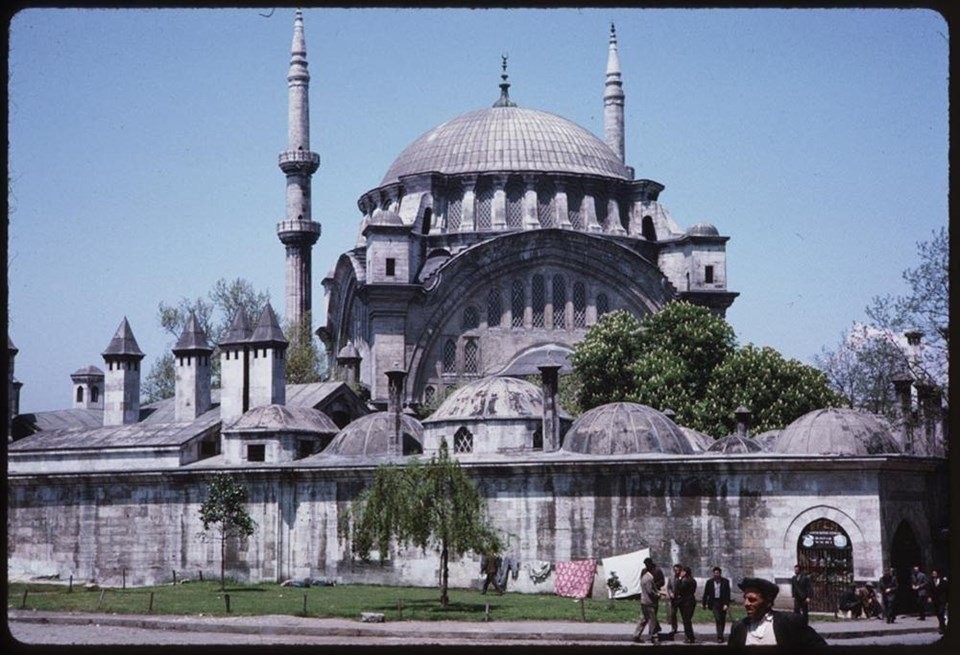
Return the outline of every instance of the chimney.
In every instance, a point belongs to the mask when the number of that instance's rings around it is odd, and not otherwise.
[[[912,390],[914,379],[907,371],[902,370],[893,376],[892,381],[899,403],[898,413],[902,430],[902,445],[905,453],[912,453],[914,449],[914,427],[916,420],[912,408]]]
[[[346,345],[342,348],[337,355],[336,360],[343,382],[352,388],[356,388],[359,382],[359,371],[361,360],[359,353],[351,341],[348,341]]]
[[[175,360],[175,421],[180,422],[192,421],[211,408],[211,371],[210,356],[213,351],[202,328],[197,321],[195,314],[191,312],[177,343],[172,350]]]
[[[125,316],[102,356],[106,365],[103,422],[103,426],[115,426],[139,422],[140,406],[140,362],[145,356],[139,347]]]
[[[385,371],[388,379],[388,393],[387,412],[390,418],[391,432],[388,438],[387,456],[397,456],[402,455],[402,428],[401,417],[403,388],[406,373],[396,361],[392,370]]]
[[[735,430],[735,434],[740,437],[748,437],[752,416],[751,410],[741,404],[734,412],[736,424]]]
[[[561,367],[557,364],[537,366],[541,373],[541,378],[543,398],[543,418],[542,427],[544,452],[558,451],[560,444],[560,426],[557,401],[558,381],[558,373]]]

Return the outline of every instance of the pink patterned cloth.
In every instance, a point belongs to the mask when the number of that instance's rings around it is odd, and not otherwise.
[[[554,581],[555,593],[560,596],[575,598],[585,598],[591,594],[597,563],[595,559],[566,561],[557,562],[555,566],[555,576]]]

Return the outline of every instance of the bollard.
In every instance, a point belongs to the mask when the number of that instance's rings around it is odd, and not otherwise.
[[[488,622],[490,621],[490,604],[486,602],[485,607],[485,616],[484,620]]]
[[[97,610],[101,609],[104,596],[105,592],[105,589],[101,589],[98,600],[97,606]]]
[[[202,582],[203,582],[203,575],[202,570],[200,570],[198,571],[199,577],[199,581]]]
[[[21,609],[25,608],[28,593],[28,589],[24,589],[23,595],[21,603]]]
[[[224,594],[225,603],[226,607],[226,612],[229,613],[231,612],[230,605],[230,595],[228,594]]]
[[[177,583],[177,576],[175,568],[173,571],[172,569],[173,584],[176,585]]]
[[[584,599],[580,597],[579,602],[581,613],[581,618],[584,623],[586,621]]]
[[[149,605],[148,609],[148,613],[152,613],[153,609],[154,599],[154,592],[150,592]]]
[[[308,594],[304,593],[303,600],[303,614],[306,615],[307,611],[307,595]]]
[[[69,578],[68,591],[68,593],[72,592],[73,578],[72,573]]]
[[[122,589],[125,590],[126,580],[126,570],[124,567],[122,570]]]

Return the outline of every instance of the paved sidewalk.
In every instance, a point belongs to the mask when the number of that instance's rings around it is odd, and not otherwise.
[[[634,626],[629,623],[586,623],[566,621],[501,621],[479,622],[449,621],[399,621],[380,623],[364,623],[359,620],[306,618],[283,615],[218,617],[160,615],[125,615],[96,613],[50,612],[8,609],[8,621],[72,625],[95,625],[198,632],[227,632],[237,634],[270,635],[336,636],[368,639],[387,638],[411,638],[434,639],[447,638],[511,641],[630,642]],[[915,616],[903,616],[892,625],[876,618],[833,622],[819,621],[812,617],[811,625],[826,639],[831,641],[872,636],[891,636],[924,633],[937,634],[936,619],[919,622]],[[694,626],[698,643],[716,644],[713,624],[701,623]],[[675,643],[683,644],[682,632]]]

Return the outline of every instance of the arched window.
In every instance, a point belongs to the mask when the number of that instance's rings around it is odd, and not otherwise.
[[[82,386],[78,386],[76,392],[76,402],[80,403],[83,402],[83,388]]]
[[[458,231],[459,229],[462,216],[462,190],[458,187],[452,187],[448,192],[446,214],[446,223],[448,232]]]
[[[584,282],[576,281],[573,287],[573,314],[574,328],[584,328],[586,325],[586,295]]]
[[[657,239],[656,231],[654,226],[652,217],[648,215],[642,217],[641,227],[642,237],[650,241],[656,241]]]
[[[566,282],[564,277],[559,274],[553,275],[552,287],[553,325],[554,329],[565,329],[566,325],[565,311],[566,303]]]
[[[463,310],[462,321],[462,330],[468,330],[477,329],[479,326],[479,311],[475,305],[469,305]]]
[[[494,192],[489,180],[486,180],[478,190],[477,195],[475,219],[476,230],[490,230],[492,226],[492,203]]]
[[[609,301],[607,295],[604,293],[598,293],[596,300],[596,310],[598,319],[603,315],[610,312]]]
[[[480,366],[479,347],[477,338],[469,338],[465,340],[464,351],[464,373],[475,375],[479,373]]]
[[[545,181],[538,186],[537,191],[538,218],[541,227],[547,228],[556,226],[555,215],[555,191],[552,183]]]
[[[432,226],[432,209],[429,207],[424,210],[422,221],[422,234],[429,234],[430,230]]]
[[[523,204],[524,188],[521,182],[517,179],[513,177],[507,185],[505,190],[506,194],[506,223],[508,228],[518,229],[522,228],[523,222]]]
[[[448,339],[444,342],[442,357],[442,367],[443,373],[450,374],[456,372],[456,342],[452,339]]]
[[[501,323],[502,307],[500,290],[495,288],[488,291],[487,302],[487,321],[488,327],[499,327]]]
[[[99,400],[99,388],[95,385],[91,387],[90,397],[91,403],[97,403]]]
[[[536,328],[540,328],[544,327],[545,291],[545,285],[543,276],[539,274],[534,274],[532,281],[531,301],[532,309],[532,326]]]
[[[522,328],[524,325],[525,295],[524,282],[518,279],[513,281],[511,295],[511,310],[512,314],[511,321],[511,327],[516,328]]]
[[[848,534],[836,523],[824,517],[810,523],[801,532],[797,547],[797,563],[802,571],[811,577],[813,594],[808,608],[812,611],[835,611],[840,596],[854,581],[854,575],[852,547]]]
[[[454,435],[453,452],[456,453],[469,453],[473,452],[474,445],[472,433],[465,427],[460,427]]]
[[[582,231],[584,228],[581,207],[583,200],[583,193],[578,190],[570,190],[568,193],[568,219],[571,223],[572,229]]]
[[[436,389],[431,385],[427,385],[424,390],[423,399],[424,405],[429,406],[433,400],[436,393]]]

